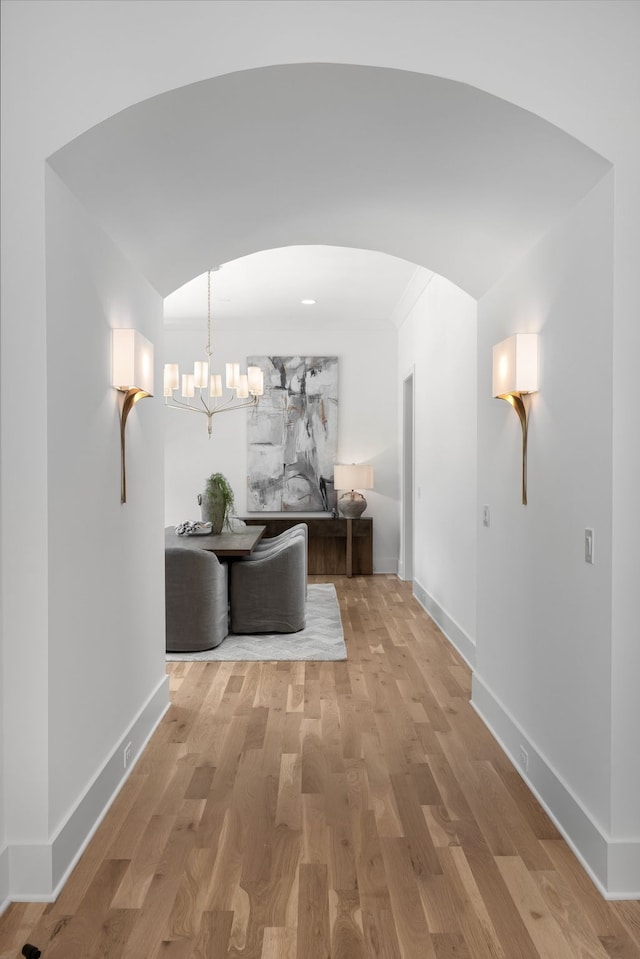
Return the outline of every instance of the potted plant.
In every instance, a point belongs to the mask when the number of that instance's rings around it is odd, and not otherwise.
[[[203,522],[211,522],[213,534],[219,534],[225,526],[230,529],[230,518],[235,505],[233,491],[226,477],[218,472],[210,475],[206,480],[204,493],[198,495],[198,502],[201,507],[202,518]]]

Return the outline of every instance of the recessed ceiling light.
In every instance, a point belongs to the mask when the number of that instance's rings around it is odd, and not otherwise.
[[[313,299],[307,298],[309,299],[304,299],[300,302],[304,305],[315,305],[316,301]]]

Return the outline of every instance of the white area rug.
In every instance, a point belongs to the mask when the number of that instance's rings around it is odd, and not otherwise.
[[[229,634],[219,646],[213,649],[195,653],[166,653],[166,661],[246,661],[250,660],[265,661],[287,660],[294,661],[338,661],[347,659],[341,618],[334,584],[312,584],[308,588],[305,628],[299,632],[286,634],[270,633],[251,635]]]

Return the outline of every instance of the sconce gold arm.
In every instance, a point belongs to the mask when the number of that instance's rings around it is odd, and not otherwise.
[[[126,461],[125,438],[125,431],[127,419],[130,412],[133,407],[140,399],[151,396],[152,394],[134,387],[124,392],[124,398],[120,418],[121,461],[121,504],[126,503]]]
[[[522,393],[509,393],[507,394],[502,394],[497,397],[504,400],[510,404],[517,414],[521,424],[522,430],[522,504],[527,506],[527,445],[528,423],[528,410],[524,402]]]

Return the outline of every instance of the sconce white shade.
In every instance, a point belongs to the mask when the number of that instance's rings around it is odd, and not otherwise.
[[[366,464],[350,464],[348,465],[338,465],[334,466],[334,490],[352,490],[373,489],[373,466]]]
[[[492,392],[493,397],[499,397],[510,394],[523,394],[537,392],[539,388],[538,353],[538,333],[516,334],[493,346],[493,369]]]
[[[136,389],[145,393],[149,396],[153,396],[153,379],[154,349],[152,344],[144,337],[134,329],[113,329],[112,334],[112,385],[117,389],[125,392],[132,389]]]

